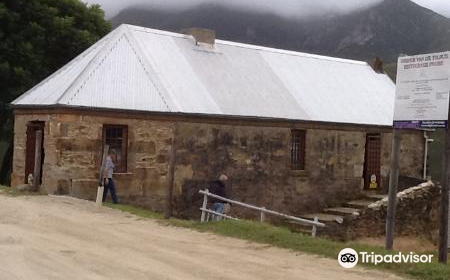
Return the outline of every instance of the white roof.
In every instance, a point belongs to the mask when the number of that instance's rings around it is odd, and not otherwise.
[[[191,36],[123,24],[62,68],[14,101],[14,106],[65,106],[162,112],[254,117],[391,126],[393,118],[393,107],[395,95],[395,85],[386,74],[377,74],[366,62],[341,59],[217,40],[214,48],[196,45]]]

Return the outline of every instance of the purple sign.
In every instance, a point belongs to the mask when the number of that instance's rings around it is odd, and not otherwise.
[[[427,120],[424,120],[420,121],[394,121],[393,126],[397,129],[423,129],[442,128],[446,128],[449,126],[448,125],[447,121],[443,121],[439,120],[440,121]]]

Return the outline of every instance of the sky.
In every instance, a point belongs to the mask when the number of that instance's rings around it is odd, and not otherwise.
[[[301,17],[310,16],[318,16],[331,13],[343,14],[357,10],[367,8],[384,0],[125,0],[81,0],[90,3],[99,3],[106,12],[108,18],[112,17],[125,7],[135,5],[150,5],[157,8],[182,9],[205,3],[222,3],[229,6],[245,9],[258,10],[265,12],[273,12],[282,16],[286,16],[290,17],[295,16]],[[450,0],[411,0],[418,4],[433,10],[450,18]]]
[[[420,5],[428,8],[445,16],[449,18],[450,18],[450,1],[448,0],[413,0],[413,2],[415,2]]]

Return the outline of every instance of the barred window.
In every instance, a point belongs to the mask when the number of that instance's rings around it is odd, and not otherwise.
[[[303,130],[298,130],[296,129],[291,131],[291,169],[294,170],[304,170],[305,168],[305,131]]]
[[[115,168],[115,172],[119,173],[123,173],[127,172],[127,157],[128,135],[128,127],[120,125],[103,125],[103,147],[108,144],[110,150],[113,149],[116,151],[117,155],[116,159],[114,160]]]

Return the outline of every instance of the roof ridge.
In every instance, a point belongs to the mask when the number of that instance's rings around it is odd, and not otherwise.
[[[320,59],[338,62],[343,63],[355,64],[360,65],[368,65],[368,63],[364,61],[335,57],[328,56],[316,54],[312,54],[304,52],[290,50],[274,48],[258,45],[250,44],[218,39],[216,39],[216,43],[220,44],[250,49],[263,51],[282,54],[309,58],[316,59]],[[127,26],[141,32],[146,32],[161,35],[174,37],[181,38],[190,38],[192,35],[188,35],[169,31],[161,30],[145,27],[128,24],[121,24]]]
[[[32,93],[37,89],[41,87],[49,81],[56,77],[76,63],[84,58],[89,55],[89,53],[96,49],[99,45],[108,39],[108,35],[89,47],[80,54],[75,57],[63,66],[40,82],[21,95],[13,101],[12,100],[11,104],[14,104],[18,102],[27,96]]]
[[[144,53],[142,49],[136,39],[133,33],[128,30],[128,25],[124,25],[126,29],[126,34],[128,34],[127,38],[133,42],[129,42],[131,47],[135,53],[144,69],[149,79],[155,87],[159,95],[170,112],[178,108],[177,107],[170,96],[165,89],[164,85],[158,80],[158,76],[151,65]]]
[[[90,69],[94,69],[98,66],[96,62],[102,57],[105,59],[109,52],[105,54],[105,50],[111,50],[114,46],[118,39],[124,32],[123,27],[119,27],[108,34],[108,39],[106,43],[75,79],[67,88],[56,101],[55,104],[61,104],[60,102],[69,95],[71,91],[75,89],[79,84],[82,84],[86,76],[91,73]],[[78,89],[77,92],[73,93],[70,99],[71,101],[80,89]],[[99,42],[98,42],[93,45],[97,45]]]

